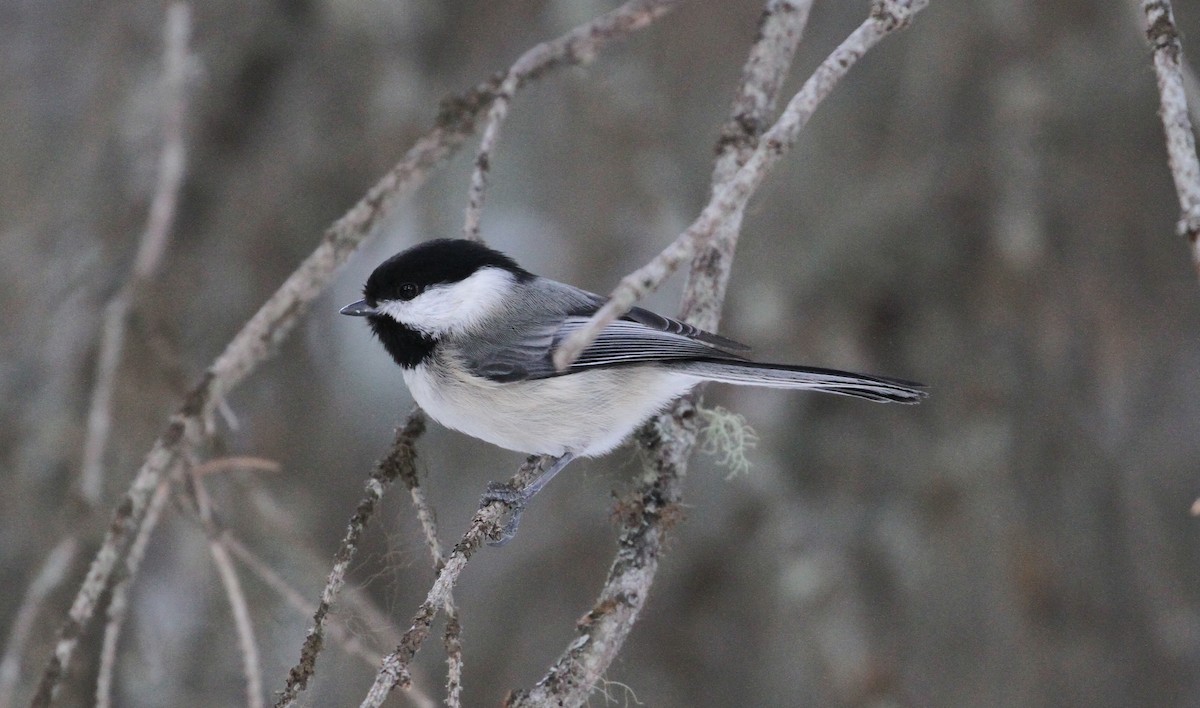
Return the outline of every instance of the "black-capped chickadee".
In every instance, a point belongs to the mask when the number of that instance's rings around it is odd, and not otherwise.
[[[749,347],[638,307],[607,327],[566,371],[557,371],[551,357],[564,338],[581,327],[607,298],[529,273],[506,255],[473,241],[444,239],[424,242],[386,260],[368,277],[362,299],[341,309],[341,314],[364,317],[401,370],[414,400],[433,418],[443,425],[507,449],[559,458],[524,490],[492,486],[483,501],[505,501],[515,506],[506,536],[511,537],[525,503],[575,457],[603,455],[616,447],[646,420],[698,384],[707,381],[820,391],[884,402],[915,403],[925,396],[919,383],[818,368],[753,362],[744,357]]]

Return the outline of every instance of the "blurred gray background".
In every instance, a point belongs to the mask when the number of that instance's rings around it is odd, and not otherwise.
[[[687,481],[687,508],[642,619],[604,685],[617,705],[1036,706],[1200,706],[1200,535],[1188,509],[1200,492],[1200,291],[1186,244],[1173,236],[1178,207],[1167,169],[1150,56],[1135,2],[934,1],[912,27],[873,50],[827,100],[749,207],[722,332],[753,345],[759,358],[889,374],[928,382],[933,396],[916,409],[768,390],[710,388],[705,400],[742,413],[760,436],[749,473],[733,478],[711,459],[697,454]],[[88,515],[73,498],[97,348],[99,312],[128,273],[153,187],[159,141],[158,84],[164,7],[160,2],[54,3],[10,0],[0,13],[0,423],[0,630],[6,632],[42,556],[69,530],[95,543],[114,504],[184,391],[334,221],[433,123],[438,101],[506,67],[524,50],[616,5],[609,1],[322,0],[197,3],[187,137],[188,171],[163,273],[137,302],[118,388],[104,513]],[[705,199],[714,146],[762,7],[758,1],[694,1],[582,67],[551,74],[519,95],[501,137],[483,235],[534,271],[603,293],[666,244],[697,214]],[[238,429],[223,428],[210,456],[255,455],[281,462],[280,474],[231,473],[206,479],[222,520],[314,602],[365,478],[411,404],[396,369],[360,321],[337,317],[379,260],[421,239],[459,233],[474,143],[414,195],[351,263],[279,355],[230,398]],[[592,603],[616,546],[610,507],[639,464],[631,448],[578,464],[537,498],[512,545],[477,555],[460,582],[467,705],[496,704],[510,687],[530,686],[574,636],[573,623]],[[137,584],[117,677],[120,706],[232,705],[244,696],[231,619],[199,528],[170,506]],[[410,505],[399,487],[388,498],[353,577],[403,629],[433,578]],[[434,426],[418,448],[445,542],[457,540],[487,480],[506,478],[522,458]],[[269,691],[280,689],[310,621],[245,574]],[[867,15],[868,2],[817,1],[787,94]],[[305,699],[311,705],[357,704],[374,671],[330,644]],[[92,545],[39,616],[22,672],[39,672]],[[90,631],[62,698],[65,705],[88,704],[99,632]],[[439,697],[444,655],[435,636],[417,659],[416,681]],[[1200,16],[1192,3],[1177,3],[1186,49],[1199,54]],[[649,304],[673,312],[679,278]],[[378,628],[352,617],[364,639]]]

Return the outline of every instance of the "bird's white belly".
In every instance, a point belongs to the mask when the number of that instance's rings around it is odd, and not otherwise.
[[[582,456],[599,456],[618,446],[637,426],[700,381],[696,378],[648,367],[628,367],[617,369],[599,369],[533,381],[499,383],[460,372],[452,372],[435,359],[404,371],[405,381],[415,401],[433,418],[445,426],[499,446],[524,453],[558,455],[569,452]]]

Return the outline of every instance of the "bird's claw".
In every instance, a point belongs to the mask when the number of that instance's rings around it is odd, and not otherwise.
[[[502,502],[510,506],[523,506],[526,500],[525,494],[510,483],[493,481],[489,482],[485,491],[481,496],[480,507],[485,506],[493,502]]]
[[[494,502],[504,503],[509,508],[510,518],[500,531],[498,538],[488,541],[488,545],[494,547],[500,547],[505,545],[515,537],[528,498],[525,494],[508,483],[496,482],[489,482],[487,489],[481,497],[480,509]]]

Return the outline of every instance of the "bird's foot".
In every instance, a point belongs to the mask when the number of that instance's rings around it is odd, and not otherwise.
[[[487,488],[480,500],[480,509],[494,502],[501,502],[507,506],[510,514],[509,519],[501,530],[498,537],[493,540],[488,541],[488,545],[494,547],[500,547],[505,545],[514,538],[517,532],[522,515],[529,497],[524,490],[519,490],[507,483],[490,481]]]

